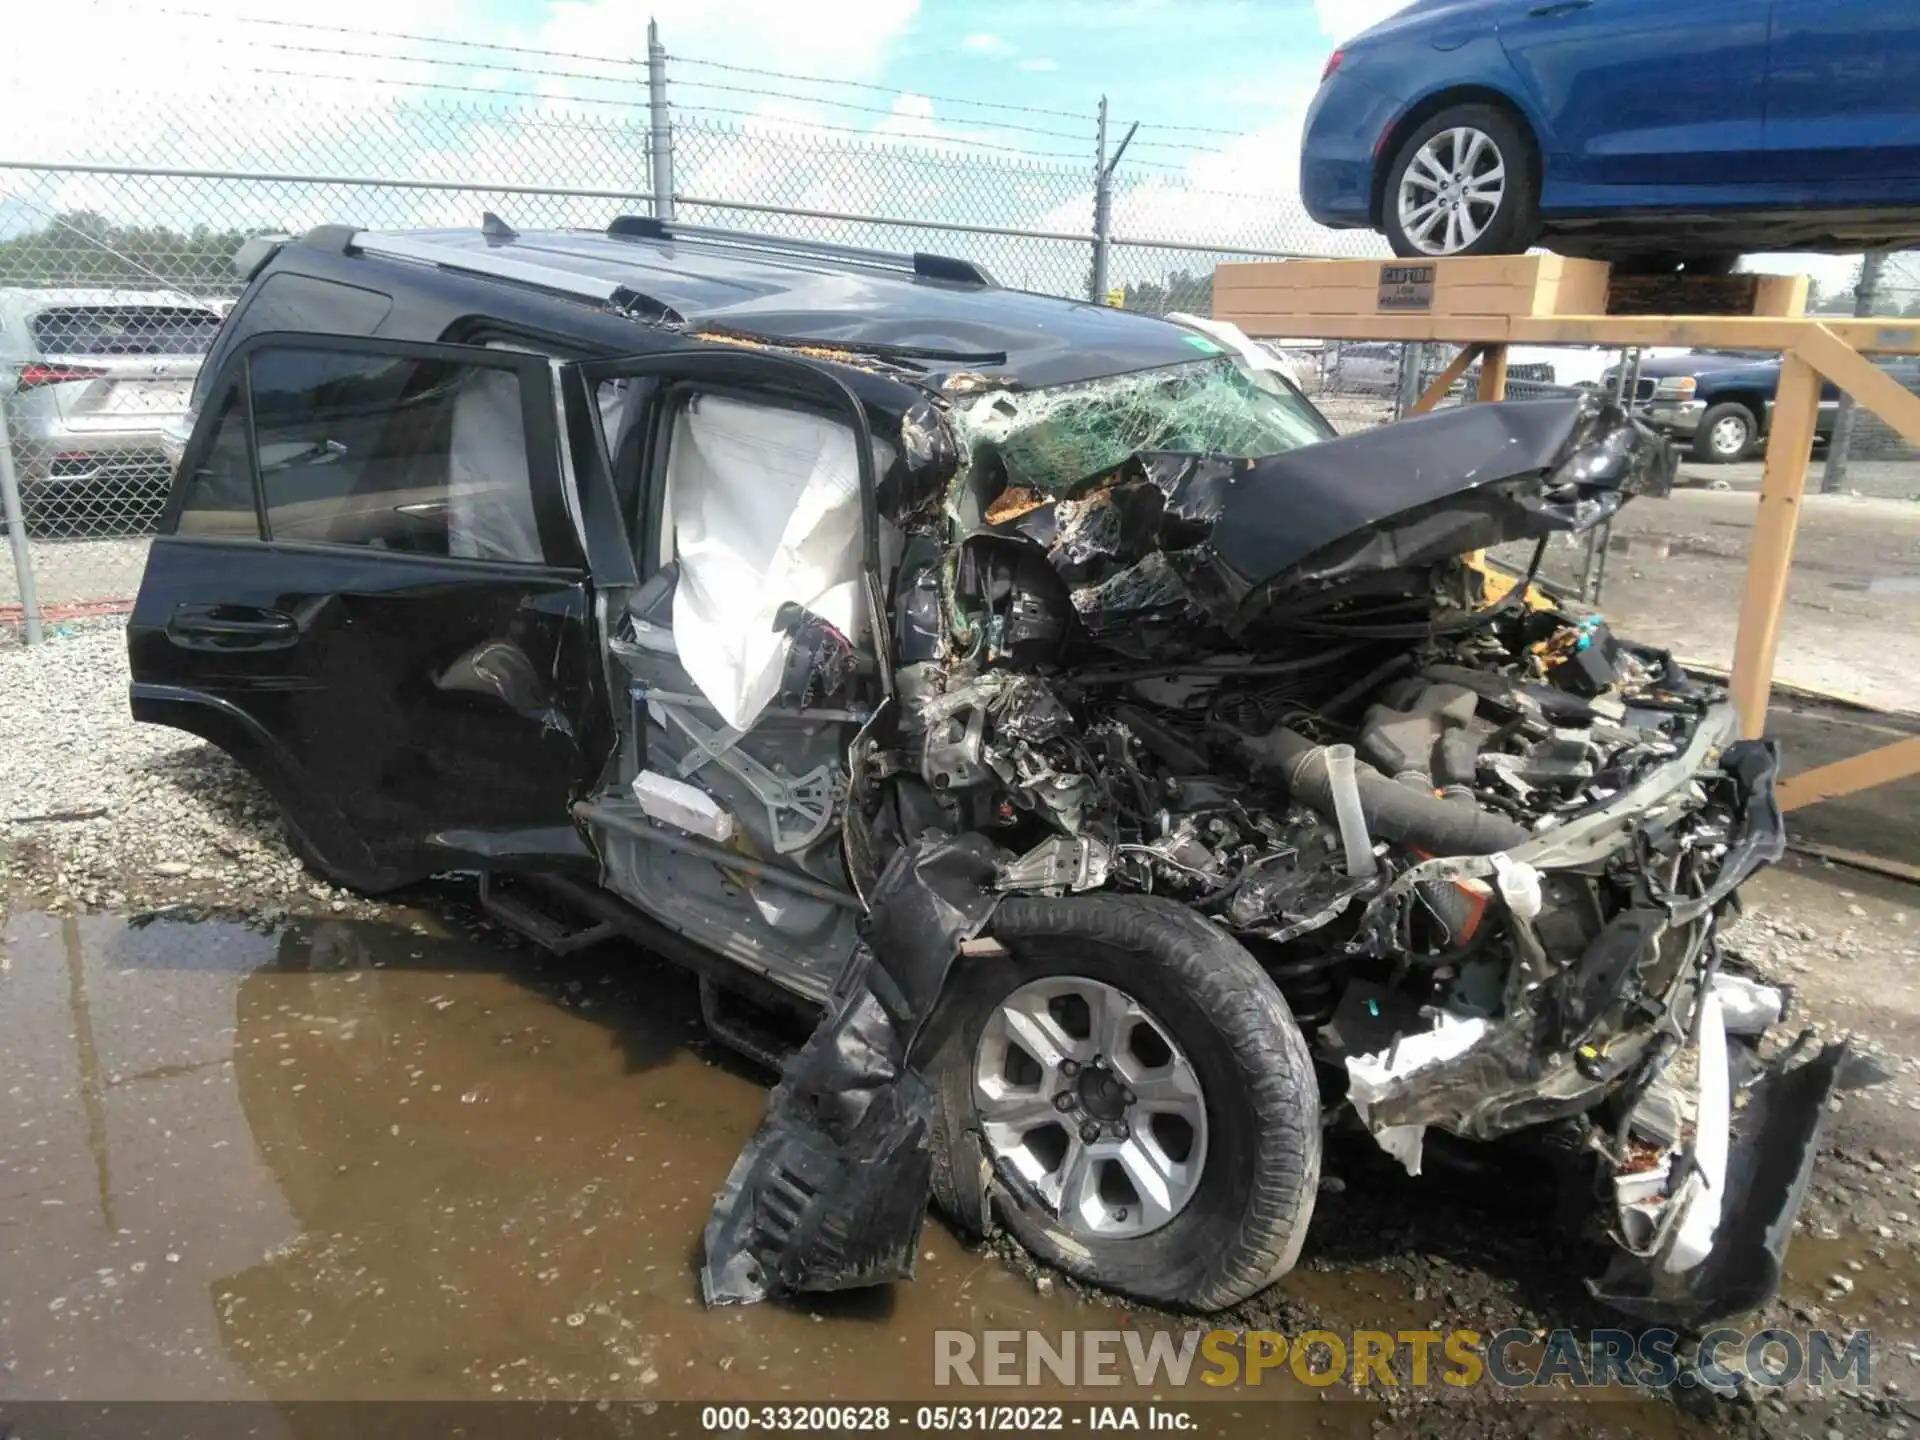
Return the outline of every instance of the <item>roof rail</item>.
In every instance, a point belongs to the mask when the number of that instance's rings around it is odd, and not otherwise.
[[[919,277],[997,288],[997,283],[985,269],[968,260],[924,252],[900,253],[827,242],[665,221],[647,216],[621,215],[608,224],[606,233],[610,238],[652,240],[685,239],[770,253],[819,257],[907,270]]]
[[[449,270],[504,279],[603,303],[616,311],[676,324],[685,319],[670,307],[618,281],[516,259],[501,245],[490,244],[484,252],[438,243],[412,235],[363,231],[352,236],[352,247],[362,253],[425,263]]]

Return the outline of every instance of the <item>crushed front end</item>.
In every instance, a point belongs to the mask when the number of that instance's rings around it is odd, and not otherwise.
[[[933,837],[980,836],[989,846],[995,895],[1128,891],[1175,898],[1239,940],[1275,982],[1312,1046],[1324,1092],[1414,1174],[1430,1129],[1473,1140],[1540,1132],[1578,1158],[1615,1259],[1595,1291],[1638,1315],[1696,1321],[1752,1307],[1772,1291],[1841,1057],[1760,1059],[1760,1041],[1785,1010],[1781,995],[1734,973],[1716,937],[1741,882],[1784,850],[1771,749],[1739,738],[1732,709],[1663,654],[1627,643],[1535,581],[1544,547],[1671,483],[1671,458],[1650,431],[1592,399],[1472,406],[1338,440],[1304,432],[1294,412],[1225,360],[1044,392],[966,388],[935,421],[955,434],[945,491],[898,522],[903,556],[889,586],[896,709],[854,751],[846,829],[856,876]],[[1488,564],[1485,549],[1528,542],[1523,571]]]
[[[948,493],[954,543],[927,547],[899,586],[905,763],[873,816],[877,832],[982,832],[1008,853],[996,883],[1003,893],[1116,889],[1176,896],[1238,937],[1276,980],[1357,1120],[1415,1173],[1428,1127],[1475,1140],[1558,1126],[1589,1159],[1603,1226],[1620,1255],[1599,1291],[1644,1313],[1721,1314],[1754,1304],[1792,1226],[1837,1056],[1794,1070],[1762,1065],[1752,1045],[1781,1008],[1779,995],[1725,972],[1715,930],[1741,882],[1784,849],[1770,749],[1738,738],[1733,710],[1659,653],[1636,647],[1478,556],[1486,546],[1572,534],[1670,479],[1659,443],[1625,417],[1586,401],[1473,407],[1368,434],[1248,459],[1224,453],[1261,444],[1259,408],[1221,379],[1168,400],[1135,380],[1061,396],[983,395],[958,416],[970,459]],[[943,623],[914,625],[913,603],[934,597]]]

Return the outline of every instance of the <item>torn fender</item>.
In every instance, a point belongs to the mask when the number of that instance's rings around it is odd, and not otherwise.
[[[837,984],[832,1011],[784,1068],[761,1125],[735,1162],[706,1225],[702,1288],[708,1305],[752,1303],[781,1294],[844,1289],[911,1278],[931,1184],[934,1096],[905,1062],[962,944],[985,927],[998,901],[992,886],[1000,851],[982,836],[924,838],[896,854],[876,884],[863,939]]]

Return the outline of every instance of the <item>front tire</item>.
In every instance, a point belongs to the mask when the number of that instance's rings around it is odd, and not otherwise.
[[[1303,1038],[1279,991],[1244,948],[1213,924],[1172,901],[1143,896],[1086,895],[1058,899],[1010,898],[1000,906],[988,931],[1009,953],[961,960],[922,1041],[922,1067],[939,1097],[933,1192],[944,1210],[966,1228],[984,1231],[996,1217],[1031,1253],[1074,1276],[1155,1303],[1206,1312],[1244,1300],[1293,1267],[1303,1242],[1318,1186],[1321,1147],[1318,1086]]]
[[[1758,426],[1751,411],[1738,402],[1723,402],[1709,408],[1702,417],[1693,438],[1692,455],[1695,460],[1705,463],[1733,463],[1745,457],[1751,450]]]
[[[1539,234],[1538,203],[1539,158],[1530,137],[1510,114],[1486,104],[1453,107],[1427,120],[1402,143],[1389,166],[1381,202],[1382,229],[1396,255],[1409,258],[1524,253]]]

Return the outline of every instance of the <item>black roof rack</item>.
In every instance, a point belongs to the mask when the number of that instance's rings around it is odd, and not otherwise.
[[[612,238],[663,241],[682,239],[766,252],[833,259],[906,270],[919,277],[995,288],[996,282],[986,270],[968,260],[924,252],[900,253],[820,241],[664,221],[650,216],[621,215],[610,222],[605,233]]]

